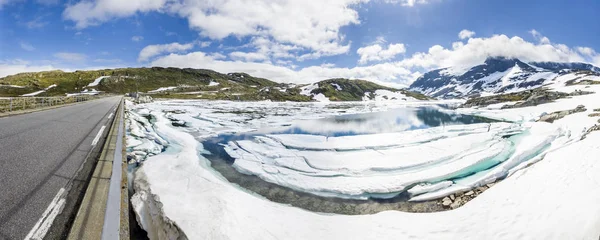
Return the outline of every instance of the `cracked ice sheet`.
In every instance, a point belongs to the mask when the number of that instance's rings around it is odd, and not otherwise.
[[[477,124],[481,126],[462,125],[462,127],[475,132],[463,131],[458,125],[448,129],[442,127],[391,134],[379,134],[338,137],[332,137],[323,141],[301,141],[308,139],[324,140],[322,137],[307,135],[285,135],[284,141],[277,135],[268,135],[268,137],[256,137],[255,141],[245,140],[231,142],[224,148],[230,156],[236,159],[233,165],[240,172],[256,175],[266,181],[294,189],[319,195],[346,198],[364,199],[370,196],[391,197],[412,185],[419,183],[436,182],[479,171],[505,160],[511,152],[512,144],[509,140],[500,137],[519,128],[516,124],[502,123],[494,123],[489,132],[476,132],[482,128],[487,129],[488,124]],[[324,147],[330,146],[344,148],[344,143],[366,143],[370,139],[382,140],[367,148],[350,148],[354,151],[312,151],[304,149],[314,149],[316,145]],[[285,147],[287,141],[294,141],[299,144],[307,143],[311,145],[297,145],[292,149]],[[419,139],[418,135],[428,135],[428,140]],[[535,144],[532,151],[536,151],[541,147]],[[548,134],[547,139],[554,139],[554,135]],[[382,146],[389,147],[384,149],[376,149]],[[414,139],[422,144],[414,144]]]
[[[282,204],[274,203],[239,188],[229,183],[210,168],[210,162],[196,153],[202,148],[192,136],[162,123],[157,130],[170,141],[182,146],[179,152],[164,153],[149,158],[138,171],[147,177],[149,191],[159,196],[165,215],[180,226],[189,239],[597,239],[600,232],[600,179],[600,164],[598,157],[600,153],[600,133],[589,134],[585,140],[577,142],[547,154],[543,161],[499,183],[462,207],[451,211],[424,214],[389,211],[376,214],[352,216],[314,213]]]
[[[401,108],[409,106],[432,106],[436,104],[445,104],[449,101],[409,102],[392,101],[384,102],[343,102],[321,103],[277,102],[241,102],[219,101],[187,100],[171,100],[127,106],[135,112],[140,111],[148,111],[144,108],[149,108],[156,111],[171,110],[185,110],[186,114],[171,114],[176,118],[190,123],[191,127],[201,134],[200,138],[213,137],[225,133],[237,133],[246,132],[268,127],[277,127],[302,120],[309,120],[345,114],[376,112],[386,111],[390,109]]]

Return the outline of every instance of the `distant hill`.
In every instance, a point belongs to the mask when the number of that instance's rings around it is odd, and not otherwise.
[[[466,68],[462,68],[453,67],[435,70],[426,73],[410,85],[409,90],[422,93],[431,97],[438,98],[467,98],[498,94],[516,92],[536,88],[550,83],[556,78],[573,72],[577,72],[581,71],[595,73],[600,73],[600,68],[584,63],[531,62],[527,63],[515,58],[493,57],[488,59],[482,64]]]
[[[29,73],[23,73],[0,78],[0,96],[17,96],[42,91],[35,96],[63,96],[67,94],[87,94],[99,91],[103,92],[119,94],[138,91],[150,94],[155,97],[170,98],[234,100],[250,101],[261,100],[286,101],[348,101],[430,99],[422,94],[383,86],[365,80],[332,79],[310,84],[299,85],[293,84],[278,83],[267,79],[254,77],[245,73],[233,73],[225,74],[210,70],[200,69],[189,69],[151,67],[153,68],[131,68],[68,72],[58,71],[52,71]]]

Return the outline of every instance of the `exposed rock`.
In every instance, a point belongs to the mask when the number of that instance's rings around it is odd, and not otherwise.
[[[452,199],[451,201],[449,197],[445,197],[442,201],[442,205],[446,207],[450,206],[452,203]]]
[[[538,105],[551,102],[555,100],[572,96],[584,95],[594,93],[592,92],[578,90],[571,93],[555,92],[549,91],[542,87],[534,89],[519,92],[474,98],[467,100],[461,107],[465,108],[477,106],[485,106],[505,102],[516,102],[518,103],[505,105],[501,108],[503,109],[518,108]]]
[[[600,117],[600,113],[592,113],[587,116],[591,117]]]
[[[465,193],[465,195],[470,196],[474,194],[474,192],[472,191],[467,191],[469,192]]]
[[[585,139],[588,134],[594,131],[600,131],[600,125],[596,124],[590,128],[585,132],[581,138],[581,140]],[[600,119],[598,122],[600,123]]]
[[[452,201],[456,200],[455,199],[455,195],[453,194],[449,196]]]
[[[582,105],[578,105],[575,109],[569,110],[559,111],[548,114],[541,116],[538,122],[542,122],[542,121],[551,123],[568,115],[580,112],[584,112],[588,110]]]
[[[461,206],[462,204],[460,202],[456,201],[454,202],[450,205],[450,208],[455,209]]]

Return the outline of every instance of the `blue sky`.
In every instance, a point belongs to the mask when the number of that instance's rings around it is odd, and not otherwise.
[[[223,72],[241,71],[283,82],[310,82],[332,77],[361,78],[391,85],[407,85],[425,71],[443,67],[478,64],[489,56],[501,55],[520,58],[527,61],[581,61],[600,65],[600,56],[596,51],[600,46],[600,23],[595,15],[600,9],[600,1],[543,1],[415,0],[342,0],[320,1],[290,0],[225,0],[207,1],[155,0],[134,0],[124,1],[106,0],[84,1],[36,0],[0,0],[0,76],[26,71],[58,69],[66,70],[150,66],[163,66],[209,68]]]

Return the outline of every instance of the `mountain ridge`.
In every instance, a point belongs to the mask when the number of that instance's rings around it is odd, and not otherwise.
[[[584,63],[537,62],[532,62],[526,63],[516,58],[494,57],[489,57],[483,63],[467,69],[463,72],[451,67],[433,70],[426,73],[410,85],[408,90],[419,92],[434,98],[450,99],[451,98],[467,98],[521,91],[539,87],[544,85],[556,78],[574,71],[589,71],[600,73],[600,68],[590,64]]]
[[[209,69],[173,68],[151,67],[153,68],[125,68],[67,72],[59,70],[27,73],[22,73],[0,78],[0,96],[19,96],[41,91],[38,96],[59,96],[67,94],[94,94],[99,91],[103,92],[121,94],[132,92],[142,92],[163,98],[172,98],[255,101],[260,100],[287,101],[359,101],[380,99],[399,100],[411,98],[422,100],[430,99],[422,94],[380,85],[366,80],[328,79],[309,84],[278,83],[265,78],[254,77],[246,73],[237,72],[224,74]]]

